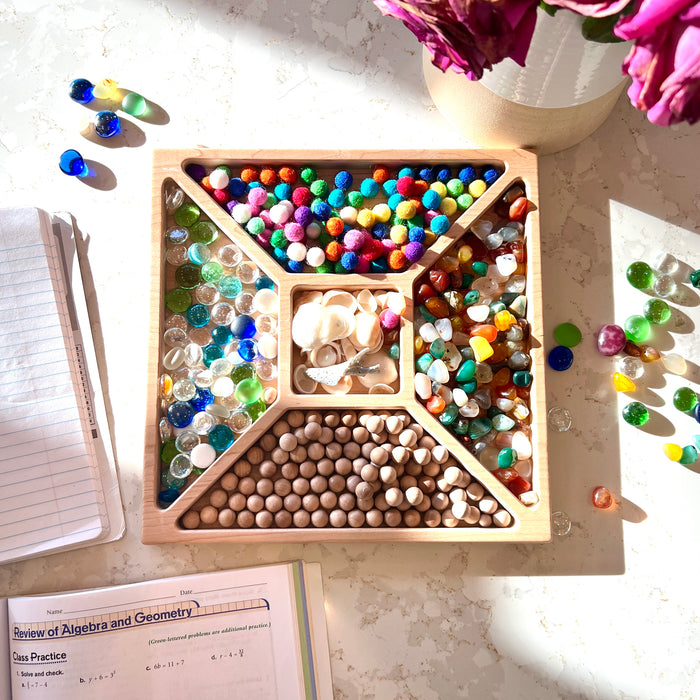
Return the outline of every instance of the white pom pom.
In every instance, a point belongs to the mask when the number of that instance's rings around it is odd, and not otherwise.
[[[219,168],[217,168],[210,173],[209,178],[209,182],[211,186],[215,189],[222,189],[226,188],[229,182],[229,177],[225,171]]]
[[[273,205],[269,211],[271,220],[276,224],[282,224],[286,223],[289,219],[291,214],[288,208],[281,203]]]
[[[318,267],[324,263],[326,258],[325,253],[323,249],[319,247],[311,247],[307,252],[306,256],[306,260],[309,265],[313,267]]]
[[[320,225],[315,222],[310,223],[305,229],[306,238],[310,239],[315,240],[319,238],[322,230]]]
[[[347,224],[353,226],[356,222],[358,213],[356,208],[349,206],[343,207],[339,213],[339,214],[342,221]]]
[[[238,223],[243,225],[247,223],[251,219],[252,215],[252,211],[250,205],[243,203],[239,203],[234,206],[231,212],[232,218]]]
[[[293,242],[286,248],[286,252],[289,259],[298,262],[302,262],[306,258],[307,252],[306,246],[302,243],[298,242]]]

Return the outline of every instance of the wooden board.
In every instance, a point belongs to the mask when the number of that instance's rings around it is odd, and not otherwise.
[[[145,440],[142,538],[144,543],[187,542],[268,542],[483,541],[520,542],[549,540],[551,536],[547,459],[544,351],[542,314],[537,162],[535,155],[522,150],[388,151],[254,151],[193,149],[154,151],[152,247],[148,381],[148,401]],[[399,527],[248,529],[218,527],[186,530],[179,521],[258,440],[291,409],[309,410],[374,409],[378,410],[403,409],[458,460],[513,516],[513,523],[507,528],[454,527]],[[414,392],[413,310],[412,303],[416,281],[515,183],[523,183],[531,206],[526,222],[528,319],[531,329],[530,352],[533,381],[530,398],[532,416],[533,488],[540,497],[536,506],[526,506],[425,409]],[[278,336],[278,396],[274,404],[168,507],[160,507],[157,500],[161,488],[159,375],[161,368],[166,280],[165,245],[167,214],[164,203],[164,188],[175,182],[212,222],[275,282],[280,300]],[[419,262],[402,272],[360,275],[287,273],[183,169],[190,163],[202,164],[208,171],[218,165],[313,165],[321,177],[331,177],[340,169],[366,171],[371,164],[382,163],[388,166],[428,164],[499,164],[502,173],[496,182],[441,235]],[[339,289],[399,290],[408,300],[408,308],[400,335],[399,384],[394,395],[355,394],[345,395],[301,394],[292,389],[293,352],[291,333],[292,304],[295,296],[308,289],[322,290]]]

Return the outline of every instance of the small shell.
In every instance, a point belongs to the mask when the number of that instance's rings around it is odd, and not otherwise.
[[[295,388],[301,393],[308,394],[314,393],[318,387],[317,383],[306,375],[305,370],[308,368],[302,364],[295,367],[293,375],[293,380]]]
[[[337,305],[347,307],[350,311],[355,312],[358,303],[356,298],[349,292],[338,290],[328,290],[323,296],[321,303],[324,306]]]
[[[385,303],[385,307],[389,309],[398,315],[403,316],[406,311],[406,298],[400,292],[390,292],[386,294]]]
[[[314,367],[328,367],[340,362],[339,356],[340,355],[337,343],[330,343],[314,349],[309,354],[309,360]]]
[[[340,340],[342,352],[345,360],[350,360],[356,355],[358,351],[352,343],[349,338],[344,338]]]
[[[369,289],[364,289],[356,294],[358,308],[361,312],[370,313],[376,312],[378,305],[377,300]]]
[[[391,394],[395,393],[394,389],[390,385],[379,383],[374,385],[369,389],[368,394]]]
[[[395,362],[385,353],[378,352],[373,354],[367,354],[363,359],[363,363],[368,366],[379,365],[379,371],[363,376],[358,376],[358,379],[363,386],[370,388],[377,384],[382,384],[389,385],[395,382],[398,377],[398,373]]]
[[[356,322],[354,330],[350,336],[350,339],[354,346],[359,349],[367,347],[372,349],[377,343],[378,339],[381,334],[381,327],[379,321],[379,317],[373,313],[366,313],[362,312],[355,315]]]
[[[334,395],[341,395],[346,394],[350,391],[352,387],[353,379],[351,376],[342,377],[338,384],[334,386],[331,386],[323,384],[319,385],[329,394]]]
[[[313,290],[309,290],[304,292],[300,296],[295,299],[295,307],[296,309],[303,304],[308,303],[322,303],[323,294],[321,291]]]

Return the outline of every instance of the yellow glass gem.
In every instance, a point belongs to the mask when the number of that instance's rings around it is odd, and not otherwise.
[[[97,99],[108,99],[113,96],[117,89],[117,82],[111,79],[101,79],[95,86],[93,90],[93,96]]]
[[[486,183],[482,180],[475,180],[469,184],[468,191],[472,197],[477,198],[484,194],[487,188]]]
[[[634,382],[629,378],[623,374],[618,372],[613,373],[613,381],[616,391],[621,392],[632,392],[636,390],[636,386]]]
[[[490,343],[484,338],[480,336],[474,336],[469,339],[469,344],[474,353],[475,359],[478,362],[482,362],[493,355],[494,351]]]
[[[506,331],[513,325],[518,322],[512,313],[507,310],[503,310],[496,313],[494,317],[494,324],[498,331]]]
[[[460,266],[466,265],[472,260],[473,256],[473,249],[468,245],[462,245],[458,250],[458,259]]]
[[[680,460],[683,455],[683,448],[679,445],[672,443],[664,443],[663,448],[664,454],[671,460],[677,462]]]

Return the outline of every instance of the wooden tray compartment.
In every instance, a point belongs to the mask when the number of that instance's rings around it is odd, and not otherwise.
[[[143,542],[148,543],[192,541],[279,542],[338,541],[547,541],[550,534],[543,354],[536,156],[524,151],[479,151],[343,152],[180,150],[155,152],[153,184],[153,291],[151,297],[151,331],[143,509]],[[514,518],[509,528],[442,527],[314,528],[229,529],[218,527],[189,530],[182,527],[182,516],[205,497],[240,458],[290,410],[383,410],[392,407],[405,410],[481,483]],[[163,199],[164,182],[174,181],[205,215],[276,283],[280,300],[278,339],[279,394],[276,402],[169,507],[162,509],[156,501],[160,485],[158,382],[164,314],[162,300],[165,289],[164,238],[166,215]],[[413,389],[414,366],[412,297],[415,281],[451,247],[516,181],[523,183],[532,206],[526,222],[528,253],[527,276],[528,319],[532,334],[530,352],[534,377],[529,405],[532,411],[533,487],[539,495],[539,504],[527,508],[421,405]],[[220,165],[313,165],[322,177],[330,177],[341,168],[364,175],[374,163],[393,165],[431,163],[487,165],[499,164],[503,175],[428,249],[422,259],[404,271],[362,275],[320,275],[312,273],[291,274],[284,271],[183,169],[190,162],[202,163],[208,170]],[[336,396],[323,393],[304,395],[293,390],[291,377],[295,355],[291,338],[291,307],[294,296],[305,289],[362,289],[401,290],[409,305],[400,335],[399,388],[393,395],[352,394]]]

